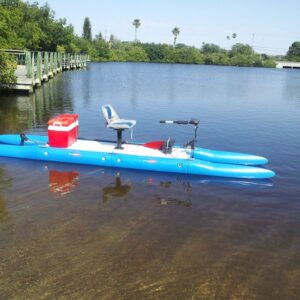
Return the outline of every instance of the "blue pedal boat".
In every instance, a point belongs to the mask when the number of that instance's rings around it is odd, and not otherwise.
[[[194,139],[189,143],[183,147],[174,146],[173,140],[151,142],[146,144],[126,143],[122,142],[122,132],[127,129],[131,129],[136,125],[136,120],[131,120],[121,119],[114,110],[111,105],[103,105],[102,110],[107,123],[107,127],[117,131],[117,142],[109,141],[77,139],[72,145],[62,148],[51,146],[48,142],[48,136],[10,134],[0,135],[0,156],[24,159],[99,166],[133,169],[140,170],[198,175],[236,178],[259,179],[272,178],[276,173],[261,166],[269,162],[266,158],[254,155],[231,152],[218,151],[195,147],[197,129],[199,121],[193,119],[189,121],[161,121],[161,123],[186,124],[192,124],[195,128],[195,132]]]

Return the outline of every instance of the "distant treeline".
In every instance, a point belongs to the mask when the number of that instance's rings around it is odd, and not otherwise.
[[[94,40],[91,42],[92,48],[90,53],[93,60],[98,61],[121,61],[144,62],[172,63],[195,64],[244,66],[263,67],[275,67],[275,61],[267,55],[261,55],[254,52],[252,48],[248,45],[238,43],[232,46],[231,50],[227,51],[214,44],[205,43],[200,49],[182,44],[178,44],[174,46],[167,44],[141,43],[133,42],[123,42],[116,40],[111,40],[107,42],[103,40]]]
[[[215,44],[203,43],[202,47],[198,48],[182,44],[176,44],[176,39],[179,34],[179,28],[174,28],[172,32],[175,38],[173,45],[167,44],[141,43],[136,39],[137,29],[141,24],[139,19],[135,19],[133,24],[136,28],[135,37],[135,42],[127,42],[121,41],[112,35],[107,40],[100,32],[92,38],[91,25],[88,18],[85,19],[82,36],[75,35],[73,25],[67,24],[66,19],[55,19],[55,14],[48,4],[41,6],[37,3],[26,3],[20,0],[0,0],[0,49],[22,49],[46,51],[52,51],[76,53],[88,53],[93,61],[116,61],[147,62],[172,63],[198,64],[219,65],[247,66],[262,67],[275,67],[275,63],[274,58],[264,54],[258,54],[247,44],[236,43],[228,50],[223,49]],[[287,59],[300,60],[300,42],[294,42],[287,54]],[[2,71],[0,71],[0,83],[1,77],[7,68],[7,64],[3,67],[4,61],[7,60],[4,55],[0,53],[0,64],[2,64]],[[11,62],[9,66],[15,66]]]

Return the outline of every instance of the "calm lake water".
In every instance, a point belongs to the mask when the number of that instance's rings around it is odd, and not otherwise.
[[[271,163],[267,166],[278,174],[271,181],[244,181],[203,177],[192,177],[28,161],[0,158],[0,299],[7,299],[196,299],[300,299],[300,293],[300,120],[300,70],[285,70],[225,67],[131,63],[91,63],[88,70],[66,72],[57,76],[30,95],[0,95],[0,134],[22,132],[46,135],[48,118],[60,113],[80,113],[80,137],[114,139],[116,133],[106,128],[100,106],[110,102],[122,117],[138,120],[133,135],[134,141],[148,141],[173,137],[179,145],[185,143],[193,136],[193,127],[158,124],[161,119],[200,119],[198,145],[207,148],[251,153],[267,157]]]

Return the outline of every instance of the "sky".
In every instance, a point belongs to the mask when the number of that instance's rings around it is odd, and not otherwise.
[[[81,35],[85,16],[90,18],[93,37],[100,32],[108,39],[112,34],[122,41],[134,41],[134,27],[132,23],[134,19],[140,19],[141,25],[138,29],[138,39],[142,42],[167,43],[173,43],[172,28],[177,27],[181,30],[176,42],[199,47],[204,43],[214,43],[229,50],[233,43],[246,43],[254,47],[255,51],[259,53],[278,54],[285,54],[291,44],[295,41],[300,41],[300,0],[294,0],[171,0],[59,0],[37,0],[40,5],[48,3],[55,12],[56,18],[66,18],[68,23],[73,25],[76,34]],[[233,32],[237,34],[237,39],[226,40],[227,35],[232,36]]]

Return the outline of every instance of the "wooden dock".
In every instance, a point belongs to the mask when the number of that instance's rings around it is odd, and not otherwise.
[[[21,51],[19,50],[4,50],[4,52],[15,57],[17,63],[17,67],[15,74],[17,79],[15,84],[5,88],[14,91],[24,91],[29,93],[33,92],[34,88],[40,86],[57,74],[65,71],[86,68],[89,61],[89,56],[86,54],[76,54],[52,52]]]

